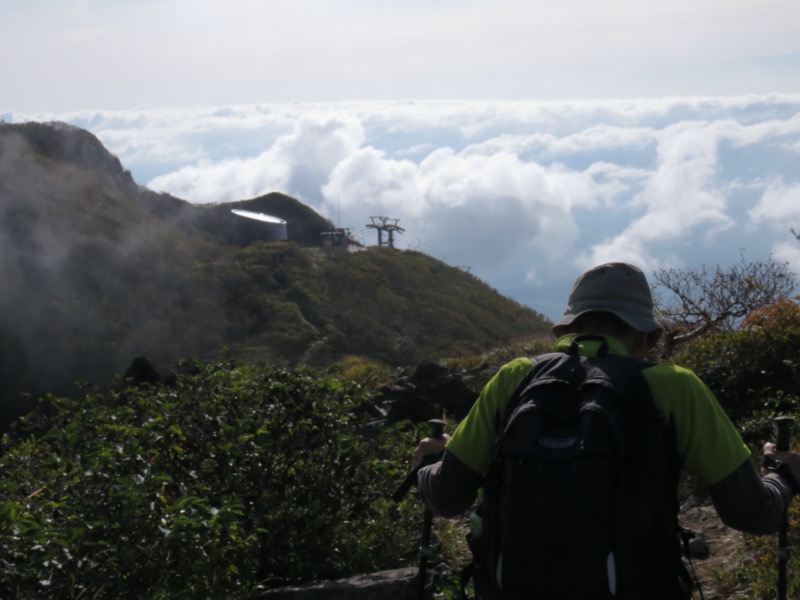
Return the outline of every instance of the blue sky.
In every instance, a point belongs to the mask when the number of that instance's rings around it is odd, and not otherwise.
[[[474,273],[501,291],[555,319],[573,280],[582,269],[606,260],[630,260],[650,272],[660,266],[733,265],[743,250],[751,260],[773,255],[800,272],[800,246],[788,230],[800,227],[800,4],[794,0],[610,1],[465,0],[391,1],[342,0],[204,1],[165,0],[0,2],[0,51],[14,59],[0,63],[0,117],[6,121],[63,120],[91,130],[131,170],[138,183],[195,202],[223,202],[278,191],[297,197],[372,245],[376,232],[364,228],[373,214],[399,218],[406,232],[397,238],[397,247],[418,249]]]

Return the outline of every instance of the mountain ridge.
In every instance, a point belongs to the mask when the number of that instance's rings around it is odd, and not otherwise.
[[[198,205],[136,185],[129,171],[90,132],[61,123],[0,124],[0,269],[8,292],[0,299],[0,393],[7,403],[21,393],[72,393],[76,379],[105,385],[137,356],[146,356],[159,366],[170,365],[183,358],[211,359],[224,350],[243,360],[255,360],[290,366],[324,366],[353,354],[398,366],[465,353],[479,353],[493,347],[547,333],[550,325],[542,315],[504,296],[470,274],[419,252],[372,247],[352,251],[320,248],[321,233],[333,225],[295,198],[278,193],[219,205]],[[262,212],[287,220],[288,242],[264,242],[256,225],[231,213],[233,207]]]

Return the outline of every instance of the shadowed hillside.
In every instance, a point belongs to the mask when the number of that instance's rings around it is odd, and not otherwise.
[[[104,385],[142,355],[166,370],[182,357],[211,358],[227,347],[235,357],[289,365],[325,365],[352,353],[398,365],[470,352],[547,332],[543,316],[506,298],[471,275],[418,252],[373,247],[354,252],[320,250],[320,234],[331,224],[295,199],[279,194],[222,205],[196,205],[140,187],[91,133],[67,125],[30,123],[22,125],[0,124],[0,265],[5,293],[0,297],[0,391],[8,414],[12,400],[22,391],[70,393],[77,379]],[[229,211],[234,207],[268,213],[288,221],[289,242],[267,243],[259,229]]]

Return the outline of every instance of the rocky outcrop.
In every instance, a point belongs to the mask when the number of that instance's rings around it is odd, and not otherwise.
[[[470,388],[462,376],[452,373],[445,367],[433,362],[422,362],[415,370],[411,377],[400,377],[395,382],[380,389],[380,406],[385,411],[388,422],[395,423],[407,420],[416,423],[446,416],[457,421],[464,418],[476,400],[478,394]]]
[[[123,385],[130,387],[141,387],[149,385],[165,385],[174,388],[177,384],[177,376],[180,374],[188,376],[196,375],[199,371],[196,365],[189,363],[182,363],[176,366],[176,371],[170,372],[166,375],[162,376],[147,358],[142,356],[134,359],[126,370],[123,376]]]
[[[144,357],[138,357],[133,360],[131,364],[126,370],[124,374],[124,380],[133,386],[138,387],[144,384],[155,385],[162,382],[161,376],[149,360]]]

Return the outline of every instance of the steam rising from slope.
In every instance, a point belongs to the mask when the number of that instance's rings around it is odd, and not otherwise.
[[[207,302],[194,300],[188,278],[191,272],[190,255],[183,247],[191,242],[145,212],[135,201],[139,188],[91,134],[71,128],[31,125],[0,128],[0,262],[4,291],[0,301],[0,390],[7,414],[16,410],[8,404],[20,391],[71,393],[74,378],[105,385],[114,374],[121,374],[132,358],[144,354],[157,361],[175,357],[178,325],[168,318],[175,306],[187,307],[186,316],[208,319],[202,339],[190,340],[198,352],[215,346],[218,320]],[[202,244],[195,243],[194,251],[202,251]]]

